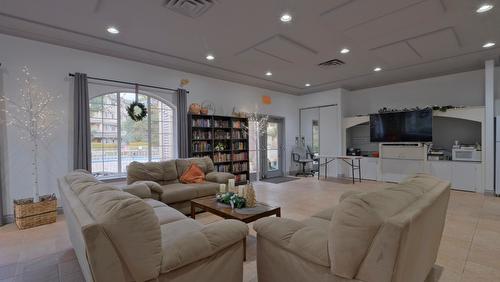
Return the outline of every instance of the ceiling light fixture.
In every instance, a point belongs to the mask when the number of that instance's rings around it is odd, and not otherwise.
[[[306,83],[305,86],[306,87],[310,87],[312,85],[310,83]]]
[[[107,29],[107,32],[111,34],[118,34],[121,32],[118,30],[119,29],[113,26],[109,26]]]
[[[280,20],[283,22],[287,23],[292,21],[292,17],[291,14],[287,13],[285,13],[281,15]]]
[[[490,48],[496,45],[496,43],[492,42],[488,42],[486,43],[481,47],[486,48]]]
[[[383,70],[382,69],[381,67],[375,67],[374,70],[375,72],[379,72]]]
[[[478,13],[484,13],[489,11],[495,7],[491,4],[482,4],[481,7],[480,5],[476,11]]]
[[[264,74],[267,76],[272,76],[272,72],[269,71]]]
[[[206,57],[207,60],[211,61],[215,59],[215,56],[211,54],[208,54]]]
[[[339,52],[342,54],[346,54],[350,52],[350,50],[346,48],[344,48]]]

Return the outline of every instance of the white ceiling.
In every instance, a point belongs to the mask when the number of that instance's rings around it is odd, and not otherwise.
[[[351,90],[482,68],[485,59],[498,59],[500,54],[500,6],[500,0],[488,1],[499,6],[484,14],[476,14],[475,10],[484,1],[478,0],[255,0],[218,0],[208,11],[198,18],[184,16],[165,7],[165,0],[82,0],[0,0],[0,32],[99,53],[143,62],[298,95],[341,87]],[[327,68],[319,67],[319,63],[336,58],[343,60],[345,65]],[[294,17],[292,23],[285,24],[279,21],[280,14],[288,10]],[[108,25],[116,25],[122,32],[114,37],[105,31]],[[486,41],[498,42],[496,47],[489,49],[481,48]],[[209,63],[204,57],[212,52],[217,59]],[[344,56],[338,52],[346,46],[352,51]],[[383,72],[373,72],[374,66],[382,66]],[[264,76],[266,71],[272,71],[273,77]],[[312,87],[305,87],[305,83],[311,83]]]

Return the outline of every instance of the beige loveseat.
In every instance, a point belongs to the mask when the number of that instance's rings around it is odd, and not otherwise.
[[[259,282],[354,281],[379,282],[423,282],[434,265],[441,239],[450,192],[450,183],[427,175],[416,175],[396,186],[372,192],[343,194],[338,205],[301,222],[282,218],[266,218],[258,220],[253,226],[257,233],[257,265]]]
[[[202,225],[163,203],[147,197],[151,194],[146,186],[137,185],[130,191],[135,194],[145,196],[143,199],[97,180],[86,171],[75,171],[59,180],[59,189],[71,241],[86,281],[105,282],[140,281],[168,281],[183,282],[222,281],[227,282],[242,281],[244,241],[248,232],[247,225],[239,221],[225,220],[206,225]]]
[[[219,188],[220,183],[226,184],[229,179],[235,179],[234,175],[230,173],[216,172],[212,160],[208,157],[200,158],[180,159],[167,161],[142,163],[138,162],[134,162],[130,163],[127,169],[127,184],[145,181],[150,181],[148,184],[153,193],[152,197],[163,202],[185,214],[190,213],[190,200],[197,198],[216,194]],[[179,182],[179,179],[192,163],[196,164],[203,170],[206,175],[206,182],[197,184],[184,184]]]

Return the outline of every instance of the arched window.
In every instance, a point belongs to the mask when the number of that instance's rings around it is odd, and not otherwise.
[[[91,149],[92,171],[94,175],[102,177],[113,177],[126,175],[126,166],[133,161],[141,162],[167,160],[175,157],[174,115],[175,107],[150,95],[122,92],[116,92],[95,97],[90,100]],[[148,110],[148,116],[138,123],[134,121],[127,115],[127,107],[136,100],[144,104]]]

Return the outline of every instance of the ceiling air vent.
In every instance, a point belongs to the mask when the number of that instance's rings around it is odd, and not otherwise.
[[[196,18],[202,15],[207,11],[215,4],[215,0],[165,0],[164,6],[171,10],[175,12],[192,18]]]
[[[318,66],[323,67],[332,67],[344,65],[345,63],[344,61],[337,59],[332,59],[318,64]]]

